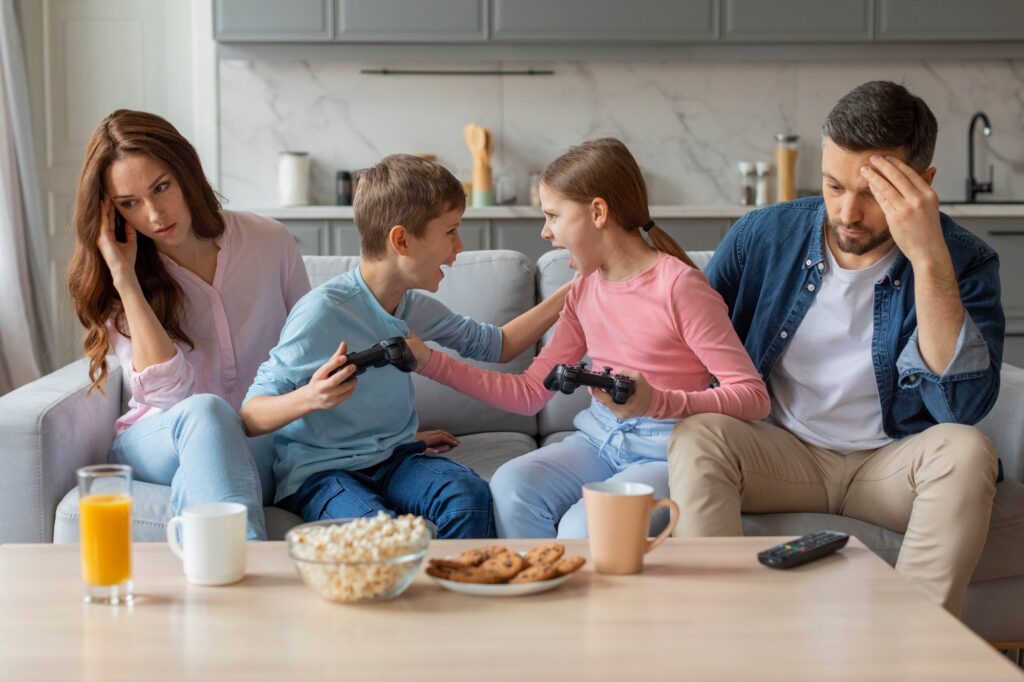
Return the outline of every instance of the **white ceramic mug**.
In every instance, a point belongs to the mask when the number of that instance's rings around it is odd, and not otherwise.
[[[186,508],[182,515],[172,518],[167,525],[167,540],[173,552],[183,560],[185,574],[190,583],[202,585],[221,585],[237,582],[244,577],[246,562],[246,528],[247,510],[244,505],[237,503],[205,503]],[[177,535],[180,526],[183,538],[180,543]]]

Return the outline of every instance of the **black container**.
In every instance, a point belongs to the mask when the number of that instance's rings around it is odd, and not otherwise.
[[[338,171],[336,177],[336,205],[351,205],[353,196],[352,189],[352,177],[350,172],[346,171]]]

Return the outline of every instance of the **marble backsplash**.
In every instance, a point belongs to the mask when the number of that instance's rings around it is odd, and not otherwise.
[[[516,177],[523,197],[528,177],[567,147],[587,138],[608,135],[620,137],[635,154],[648,180],[652,204],[731,204],[739,200],[737,161],[773,160],[774,134],[788,131],[801,136],[796,185],[820,190],[820,125],[837,98],[859,83],[877,78],[901,82],[928,102],[939,122],[935,185],[942,199],[963,200],[967,160],[967,126],[973,112],[984,109],[992,122],[992,137],[976,136],[976,177],[987,181],[989,164],[994,167],[994,198],[1024,199],[1024,60],[864,62],[632,62],[476,63],[473,68],[553,69],[554,76],[380,76],[359,74],[365,68],[466,69],[462,63],[427,64],[225,60],[220,61],[221,192],[235,209],[277,205],[277,159],[279,150],[308,150],[312,157],[312,203],[335,204],[334,179],[336,170],[364,168],[391,152],[431,153],[456,174],[468,180],[471,160],[463,138],[463,124],[475,122],[493,129],[494,171]]]

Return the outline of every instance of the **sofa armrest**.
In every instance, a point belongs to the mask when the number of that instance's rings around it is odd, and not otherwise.
[[[977,426],[995,443],[997,453],[1003,464],[1005,476],[1019,481],[1024,479],[1024,369],[1004,364],[1001,371],[999,396],[991,411]]]
[[[88,360],[80,360],[0,397],[0,532],[0,542],[52,542],[56,505],[76,483],[75,469],[85,465],[105,462],[113,437],[113,426],[121,411],[122,375],[116,358],[108,356],[110,370],[103,395],[96,391],[89,395]]]

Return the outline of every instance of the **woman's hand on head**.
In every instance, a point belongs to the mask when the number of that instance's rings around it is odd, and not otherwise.
[[[347,361],[347,342],[341,342],[335,354],[314,373],[310,381],[303,389],[307,394],[307,403],[309,411],[333,408],[349,398],[356,389],[357,381],[354,376],[357,367],[353,365],[343,366]],[[342,368],[332,375],[331,372],[338,368]]]
[[[625,419],[644,416],[650,408],[653,397],[653,388],[641,372],[624,370],[617,373],[635,380],[635,392],[630,396],[625,404],[619,405],[613,401],[611,393],[599,388],[589,388],[590,392],[596,401],[608,408],[617,419]]]
[[[122,243],[116,240],[115,231],[116,208],[110,198],[104,198],[101,203],[99,221],[99,228],[96,244],[110,272],[116,288],[120,289],[120,285],[135,278],[135,264],[137,253],[137,234],[133,227],[126,222],[125,227],[126,241]]]

